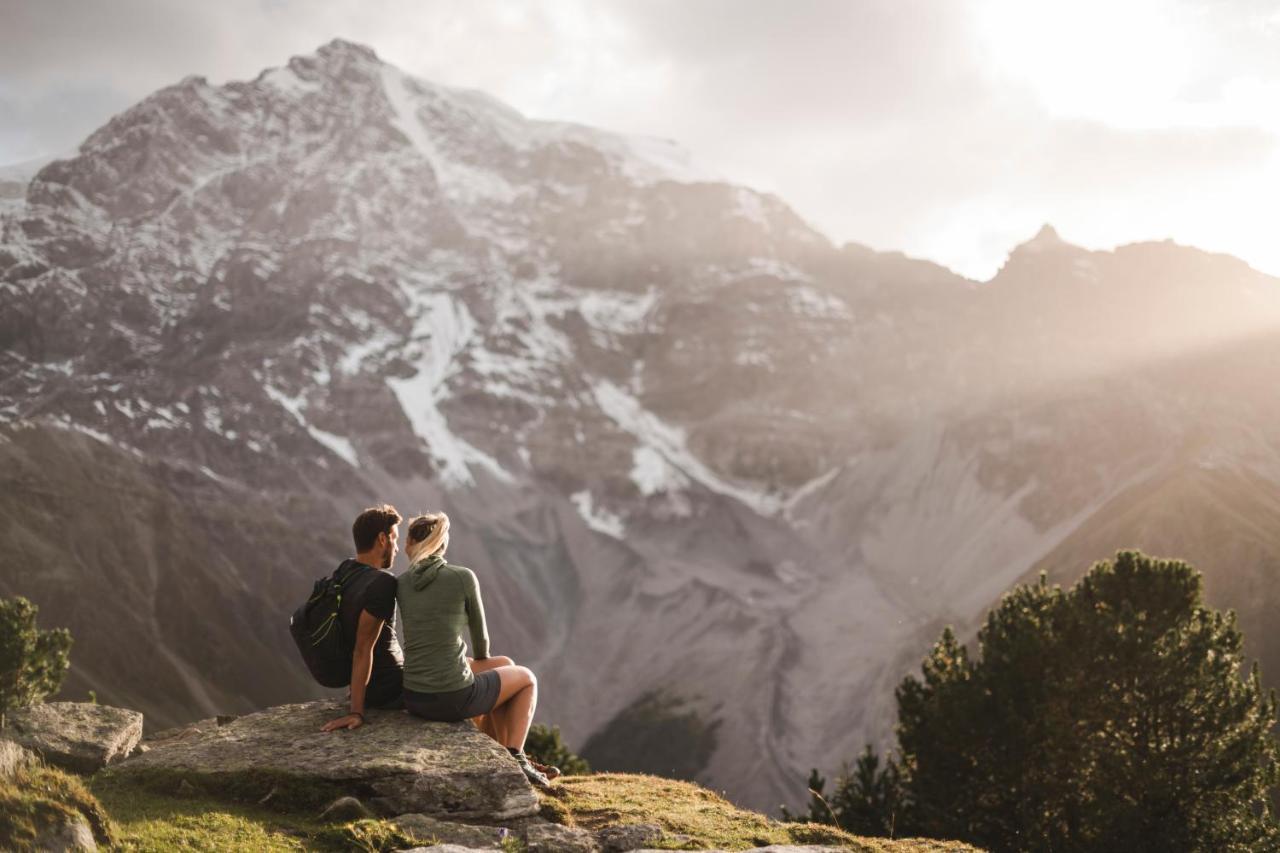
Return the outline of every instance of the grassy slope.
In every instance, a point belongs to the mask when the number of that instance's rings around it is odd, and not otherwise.
[[[737,807],[710,791],[692,783],[636,774],[601,774],[564,778],[558,785],[563,792],[561,798],[545,800],[544,813],[551,812],[562,822],[593,830],[615,824],[657,823],[671,836],[687,836],[688,843],[669,842],[658,846],[738,850],[773,844],[816,844],[839,845],[870,853],[966,853],[977,849],[960,843],[913,839],[899,840],[857,837],[827,825],[783,823]]]
[[[159,792],[99,775],[86,784],[78,778],[52,769],[34,768],[13,784],[0,782],[0,836],[9,840],[14,849],[23,849],[43,823],[76,810],[87,816],[99,841],[112,849],[136,851],[209,850],[297,851],[302,850],[386,850],[417,846],[387,822],[372,820],[328,824],[309,816],[277,811],[251,803],[230,803],[192,792],[190,796]],[[828,844],[871,853],[974,853],[975,848],[955,842],[858,838],[830,826],[783,823],[737,807],[699,785],[649,776],[625,774],[603,774],[562,779],[559,797],[544,799],[544,815],[556,821],[592,830],[619,824],[657,823],[669,836],[658,846],[739,850],[771,844]]]

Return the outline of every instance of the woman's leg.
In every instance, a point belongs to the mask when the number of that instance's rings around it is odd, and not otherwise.
[[[472,718],[473,722],[479,730],[505,746],[506,735],[499,715],[492,712]],[[490,670],[502,666],[511,666],[515,663],[507,656],[495,656],[478,661],[468,657],[468,662],[473,672],[478,673]]]
[[[468,663],[473,672],[478,673],[493,669],[502,666],[510,666],[514,665],[514,661],[510,658],[505,656],[495,656],[484,659],[478,660],[467,658]]]
[[[497,726],[503,737],[500,741],[504,746],[522,750],[536,709],[537,697],[537,681],[532,671],[524,666],[500,666],[496,670],[500,679],[499,695],[491,714],[497,718]]]

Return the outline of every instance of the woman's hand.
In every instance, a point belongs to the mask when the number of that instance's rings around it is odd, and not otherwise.
[[[341,729],[355,729],[364,724],[364,717],[362,713],[354,712],[330,721],[322,727],[322,732],[330,732]]]

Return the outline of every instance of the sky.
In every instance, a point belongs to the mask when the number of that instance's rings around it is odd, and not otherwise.
[[[1280,0],[874,0],[525,0],[218,0],[0,0],[0,164],[70,152],[106,119],[159,88],[196,73],[215,83],[249,78],[338,37],[366,44],[403,70],[439,83],[483,89],[532,117],[571,121],[676,140],[708,171],[779,196],[828,237],[927,258],[981,281],[993,276],[1011,248],[1049,222],[1070,242],[1099,250],[1138,240],[1166,239],[1239,256],[1265,272],[1280,270]]]

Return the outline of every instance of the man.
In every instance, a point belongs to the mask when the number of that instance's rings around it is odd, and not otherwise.
[[[348,714],[326,723],[321,729],[326,732],[359,728],[365,721],[365,708],[402,708],[403,655],[394,627],[395,620],[397,579],[389,570],[398,550],[398,526],[402,518],[392,505],[384,504],[363,511],[354,522],[352,531],[356,554],[354,559],[345,560],[339,567],[339,577],[345,577],[339,615],[344,637],[354,637]]]

